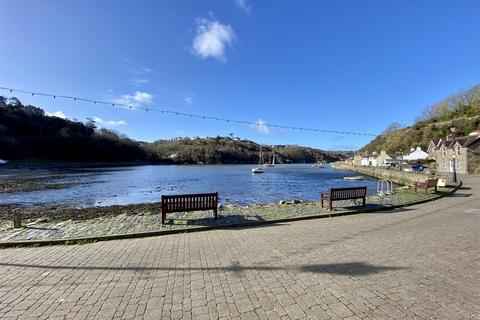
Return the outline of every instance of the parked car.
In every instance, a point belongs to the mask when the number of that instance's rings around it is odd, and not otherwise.
[[[414,163],[416,164],[412,164],[411,167],[412,171],[415,171],[420,172],[424,171],[427,167],[426,167],[423,165],[419,163]]]

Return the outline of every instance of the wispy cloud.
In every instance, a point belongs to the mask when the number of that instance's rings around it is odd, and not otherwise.
[[[247,13],[250,13],[251,11],[251,7],[247,2],[247,0],[235,0],[237,7],[238,7]]]
[[[46,115],[52,117],[56,117],[64,119],[70,119],[62,112],[64,111],[57,111],[52,113],[48,112],[45,112]]]
[[[100,126],[114,127],[119,126],[127,125],[127,122],[123,120],[113,121],[115,120],[104,120],[99,117],[95,116],[93,120]]]
[[[184,100],[187,105],[191,105],[193,104],[195,99],[195,95],[193,94],[188,94],[184,96]]]
[[[196,35],[193,40],[192,47],[192,52],[203,59],[211,57],[222,61],[226,61],[225,50],[226,52],[227,47],[231,47],[233,42],[235,39],[235,34],[231,26],[220,23],[219,21],[202,18],[203,19],[197,19],[197,26]]]
[[[175,130],[175,135],[180,136],[186,135],[187,133],[187,131],[183,130],[177,130],[176,132]]]
[[[139,106],[139,105],[152,103],[154,97],[151,93],[139,91],[136,91],[133,95],[127,94],[121,96],[121,97],[114,100],[115,103],[127,104],[133,107]]]
[[[132,78],[129,80],[132,84],[136,86],[140,86],[149,83],[148,74],[150,74],[154,72],[155,71],[151,68],[147,67],[138,67],[133,65],[131,60],[127,59],[123,60],[124,65],[123,67],[124,71],[130,74]]]
[[[344,144],[346,145],[334,145],[330,147],[330,150],[341,151],[351,151],[358,150],[359,148],[358,146],[349,144]]]
[[[149,83],[149,80],[145,78],[134,78],[129,81],[136,85],[140,85]]]
[[[259,133],[264,134],[268,134],[271,132],[270,129],[265,121],[261,119],[258,119],[255,123],[255,125],[251,125],[251,127]]]

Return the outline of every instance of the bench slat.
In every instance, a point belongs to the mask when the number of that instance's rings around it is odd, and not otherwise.
[[[215,220],[217,217],[218,197],[218,193],[208,193],[204,194],[195,194],[173,195],[161,195],[162,215],[162,222],[163,224],[167,213],[181,212],[194,211],[213,210],[214,212]]]
[[[343,188],[331,188],[329,193],[321,193],[321,204],[323,208],[323,200],[329,200],[329,205],[331,211],[332,209],[332,202],[338,200],[348,200],[363,199],[363,205],[365,205],[366,196],[367,192],[367,186],[363,187]]]

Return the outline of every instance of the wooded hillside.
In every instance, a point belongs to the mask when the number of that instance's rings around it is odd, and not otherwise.
[[[425,109],[417,119],[415,124],[405,128],[399,128],[398,124],[393,125],[381,135],[376,138],[359,151],[370,152],[384,150],[391,153],[396,152],[404,152],[413,147],[420,146],[426,150],[431,139],[444,138],[451,133],[450,128],[455,127],[459,135],[464,134],[468,134],[473,131],[480,129],[480,85],[476,85],[470,90],[453,95]]]
[[[102,128],[96,128],[95,123],[91,121],[86,123],[46,115],[43,109],[29,105],[24,105],[16,98],[7,98],[0,96],[0,159],[15,160],[48,161],[93,162],[126,162],[133,161],[182,164],[187,163],[221,164],[258,163],[260,145],[254,142],[231,137],[201,138],[194,139],[186,138],[167,140],[159,140],[152,143],[138,142],[116,132]],[[322,161],[337,161],[345,154],[341,152],[327,152],[316,149],[298,146],[262,146],[265,156],[265,162],[275,151],[277,163],[302,163]]]

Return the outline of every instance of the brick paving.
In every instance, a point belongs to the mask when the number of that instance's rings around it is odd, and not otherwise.
[[[136,215],[123,214],[86,220],[71,220],[56,222],[45,222],[33,221],[26,224],[26,228],[14,229],[11,220],[0,227],[0,242],[12,241],[58,239],[131,233],[154,231],[190,229],[214,225],[223,225],[240,224],[255,221],[261,221],[317,215],[329,215],[330,213],[327,208],[322,209],[319,202],[307,202],[309,203],[239,207],[227,207],[221,211],[218,220],[212,219],[212,212],[193,212],[172,214],[168,214],[170,224],[161,225],[161,215],[147,212]],[[416,193],[411,190],[405,190],[392,195],[380,196],[369,196],[367,200],[367,208],[372,209],[387,206],[401,205],[412,202],[425,200],[436,197],[451,190],[450,188],[439,188],[438,194],[420,192]],[[352,201],[334,201],[335,212],[346,212],[365,208],[352,206]]]
[[[271,225],[264,227],[209,231],[138,239],[109,241],[82,245],[0,249],[0,319],[349,319],[480,319],[480,213],[480,178],[465,178],[465,186],[454,195],[431,202],[393,211]]]

